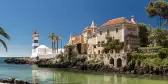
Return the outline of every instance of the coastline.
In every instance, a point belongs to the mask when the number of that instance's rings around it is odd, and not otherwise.
[[[38,60],[34,59],[34,60],[26,58],[18,58],[20,59],[15,58],[12,58],[4,60],[5,63],[12,64],[35,64],[39,67],[44,68],[62,68],[71,70],[75,71],[88,72],[109,73],[114,73],[135,75],[153,75],[168,76],[168,68],[166,67],[155,67],[147,66],[143,67],[135,66],[131,66],[131,64],[124,67],[118,68],[113,67],[108,65],[105,65],[101,63],[91,63],[83,62],[80,60],[72,62],[69,61],[65,62],[53,63],[51,62],[55,59],[42,59]]]

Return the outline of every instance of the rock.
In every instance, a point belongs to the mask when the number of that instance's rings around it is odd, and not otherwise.
[[[8,79],[0,79],[0,83],[5,83],[9,84],[7,83],[12,84],[32,84],[26,81],[20,80],[15,80],[15,78],[10,78]]]
[[[159,69],[159,74],[163,75],[164,71],[162,65]]]
[[[138,72],[140,75],[144,74],[144,68],[142,66],[138,71]]]
[[[159,74],[159,69],[160,68],[156,67],[153,69],[153,73],[157,75]]]
[[[149,74],[153,74],[153,67],[151,65],[149,68]]]
[[[8,83],[14,83],[15,78],[9,78],[8,81]]]
[[[29,64],[31,62],[27,59],[21,58],[7,58],[9,59],[5,59],[4,62],[10,64]]]

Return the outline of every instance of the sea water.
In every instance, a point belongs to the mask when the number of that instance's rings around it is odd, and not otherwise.
[[[3,62],[5,58],[0,57],[0,78],[9,78],[13,77],[14,78],[31,82],[35,84],[168,84],[168,77],[164,76],[146,76],[144,75],[140,76],[136,75],[134,76],[117,74],[107,73],[102,73],[88,72],[70,71],[72,70],[62,69],[44,68],[39,68],[35,65],[30,65],[26,64],[26,65],[7,64]]]

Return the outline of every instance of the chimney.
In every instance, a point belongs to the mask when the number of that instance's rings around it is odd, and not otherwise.
[[[135,16],[131,16],[131,21],[134,25],[135,24],[134,17]]]

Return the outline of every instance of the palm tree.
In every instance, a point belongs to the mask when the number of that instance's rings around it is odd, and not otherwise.
[[[52,45],[52,53],[56,52],[54,51],[55,47],[55,37],[56,37],[55,33],[51,33],[49,36],[50,41],[51,39]]]
[[[0,27],[0,35],[4,37],[9,40],[10,40],[10,36],[6,33],[4,29]],[[0,39],[0,41],[6,50],[7,53],[7,46],[5,42],[3,41],[5,40]]]
[[[57,44],[56,48],[57,50],[57,54],[58,52],[58,45],[59,37],[57,36],[55,36],[55,40]]]
[[[61,53],[62,51],[62,38],[60,36],[59,38],[61,45]]]

